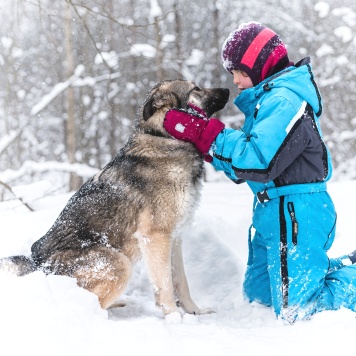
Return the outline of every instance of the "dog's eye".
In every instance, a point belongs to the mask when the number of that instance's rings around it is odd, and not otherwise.
[[[192,90],[196,91],[200,91],[202,90],[198,87],[196,87]]]

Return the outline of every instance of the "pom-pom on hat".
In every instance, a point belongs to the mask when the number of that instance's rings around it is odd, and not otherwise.
[[[240,70],[245,72],[250,77],[253,84],[255,86],[271,75],[280,71],[293,64],[289,60],[287,50],[284,44],[278,35],[272,30],[256,22],[249,22],[239,26],[236,30],[231,33],[225,41],[222,48],[222,59],[224,68],[231,73],[234,70]]]

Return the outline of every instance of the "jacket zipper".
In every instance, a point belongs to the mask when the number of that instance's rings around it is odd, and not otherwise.
[[[288,202],[287,206],[292,222],[292,243],[295,245],[297,245],[298,225],[298,222],[297,222],[295,214],[294,206],[293,202]]]

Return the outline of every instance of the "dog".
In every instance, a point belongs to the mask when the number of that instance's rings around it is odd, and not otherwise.
[[[191,314],[201,314],[205,312],[197,306],[191,298],[183,264],[182,251],[182,237],[191,220],[199,200],[204,168],[204,158],[195,148],[193,144],[173,139],[164,129],[163,124],[166,112],[172,108],[188,109],[188,104],[192,103],[205,111],[208,117],[225,106],[229,98],[229,90],[224,88],[200,88],[192,82],[184,80],[168,80],[156,84],[150,91],[145,101],[138,111],[133,131],[126,143],[115,158],[103,169],[85,183],[81,187],[70,199],[48,232],[31,246],[31,256],[12,256],[0,260],[0,270],[7,270],[20,276],[39,270],[49,274],[64,275],[76,278],[78,285],[97,295],[102,309],[110,308],[124,291],[131,274],[134,263],[143,257],[146,263],[150,280],[154,288],[156,305],[160,307],[165,315],[182,310]]]

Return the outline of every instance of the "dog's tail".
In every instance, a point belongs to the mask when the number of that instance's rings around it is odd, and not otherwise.
[[[28,274],[37,270],[35,262],[30,258],[25,256],[20,255],[18,256],[14,256],[2,258],[0,260],[0,271],[9,272],[18,276],[22,276]]]

